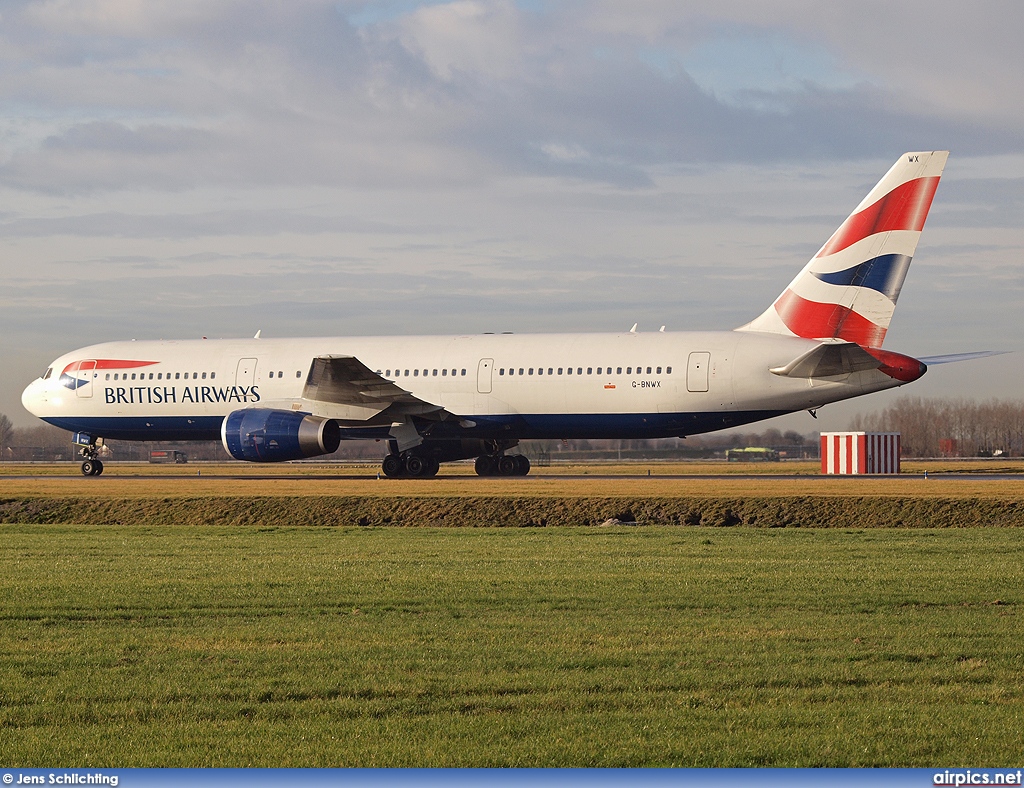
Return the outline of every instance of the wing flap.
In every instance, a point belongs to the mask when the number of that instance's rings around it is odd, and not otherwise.
[[[377,374],[353,356],[323,356],[313,359],[302,394],[303,403],[313,414],[343,421],[366,422],[387,411],[390,418],[401,416],[440,414],[444,411],[441,407],[420,399],[394,383]]]

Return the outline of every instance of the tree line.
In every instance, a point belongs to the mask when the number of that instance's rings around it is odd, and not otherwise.
[[[1024,401],[955,399],[903,397],[882,410],[854,416],[848,428],[855,431],[901,432],[902,452],[905,457],[1024,455]],[[525,441],[522,448],[527,454],[543,452],[553,458],[572,454],[628,458],[636,457],[719,456],[727,449],[747,446],[803,448],[812,457],[817,447],[817,436],[769,428],[759,433],[715,433],[683,439],[603,441]],[[76,455],[69,432],[44,424],[29,428],[14,428],[6,415],[0,413],[0,459],[74,460]],[[376,460],[386,452],[386,447],[378,442],[345,442],[333,458]],[[113,458],[125,460],[147,460],[151,448],[166,448],[167,444],[110,441]],[[218,442],[179,445],[194,459],[227,459],[224,451]]]
[[[901,398],[882,410],[857,416],[850,422],[850,429],[858,431],[900,432],[903,457],[914,457],[1024,455],[1024,401],[1000,400],[979,400],[908,397]]]

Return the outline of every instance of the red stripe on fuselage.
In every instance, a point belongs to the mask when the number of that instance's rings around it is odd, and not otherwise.
[[[97,370],[124,369],[129,369],[153,365],[159,363],[154,361],[121,360],[109,359],[86,359],[79,361],[73,362],[65,367],[62,374],[66,374],[70,371],[78,371],[81,369],[80,365],[86,361],[91,362],[95,361],[95,367],[90,366],[88,371]]]
[[[814,339],[831,338],[839,338],[865,346],[879,347],[882,343],[886,332],[884,327],[877,325],[850,309],[841,305],[815,302],[802,298],[788,289],[776,302],[774,307],[785,324],[797,336]]]
[[[869,207],[850,216],[834,234],[815,257],[823,257],[840,251],[863,239],[875,234],[895,230],[922,230],[939,182],[939,176],[921,178],[901,184]]]

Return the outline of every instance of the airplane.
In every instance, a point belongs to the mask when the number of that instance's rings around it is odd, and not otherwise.
[[[644,332],[552,334],[503,334],[387,337],[263,338],[169,341],[121,341],[88,346],[60,356],[22,394],[23,407],[44,421],[75,433],[85,476],[99,476],[104,468],[98,454],[104,440],[153,441],[220,440],[230,458],[253,462],[280,462],[331,454],[347,439],[385,440],[388,450],[380,468],[386,477],[435,476],[441,463],[474,458],[478,475],[525,476],[531,468],[526,456],[508,452],[527,439],[636,439],[682,437],[738,426],[851,398],[912,383],[926,373],[927,362],[881,348],[949,152],[945,151],[904,153],[772,304],[759,316],[732,331]]]

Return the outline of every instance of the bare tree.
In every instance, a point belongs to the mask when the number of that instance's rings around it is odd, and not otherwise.
[[[14,428],[9,418],[4,414],[0,413],[0,461],[7,458],[8,450],[14,434]]]
[[[998,451],[1018,455],[1024,454],[1024,402],[992,400],[980,403],[973,400],[923,399],[916,397],[905,397],[879,412],[857,415],[851,420],[850,429],[869,431],[894,431],[902,433],[902,449],[905,457],[932,457],[941,455],[943,445],[955,447],[955,453],[964,456],[988,455]]]

